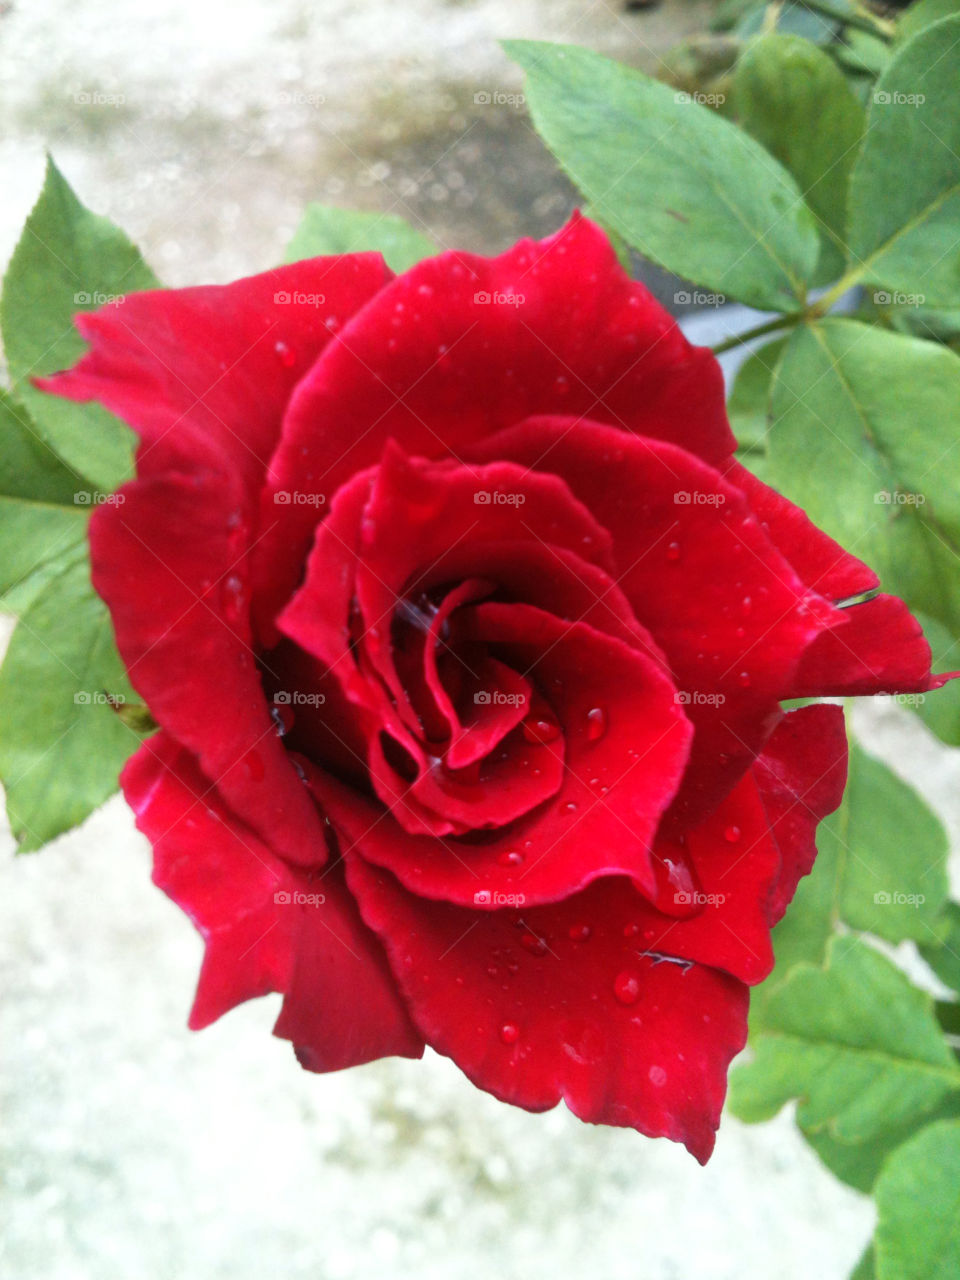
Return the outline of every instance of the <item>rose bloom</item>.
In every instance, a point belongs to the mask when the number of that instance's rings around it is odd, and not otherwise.
[[[123,770],[122,788],[154,850],[154,880],[191,916],[207,943],[190,1025],[201,1028],[241,1001],[273,991],[284,994],[275,1033],[292,1041],[303,1067],[325,1072],[389,1055],[418,1057],[429,1044],[496,1097],[537,1112],[564,1100],[578,1117],[682,1141],[702,1161],[712,1151],[730,1060],[745,1044],[748,990],[772,969],[770,932],[815,858],[815,826],[841,800],[847,750],[841,708],[822,703],[784,714],[782,699],[934,688],[928,645],[902,601],[885,594],[839,608],[877,585],[875,574],[734,461],[720,369],[709,351],[691,346],[645,288],[626,277],[600,228],[577,216],[545,242],[523,241],[496,259],[446,252],[394,278],[377,253],[315,258],[224,286],[146,292],[77,319],[91,351],[46,389],[108,406],[138,432],[137,477],[91,518],[93,585],[109,606],[129,676],[160,727]]]

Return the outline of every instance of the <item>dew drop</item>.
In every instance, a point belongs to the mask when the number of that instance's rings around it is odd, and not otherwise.
[[[625,938],[629,938],[638,936],[640,932],[640,926],[635,922],[631,922],[624,926],[622,933]]]
[[[560,734],[560,726],[553,720],[542,716],[530,717],[523,722],[523,735],[528,742],[545,744],[554,741]]]
[[[588,941],[592,934],[592,929],[587,923],[579,923],[571,926],[568,931],[568,935],[572,942],[582,943]]]
[[[586,736],[588,741],[596,741],[603,737],[607,728],[607,713],[602,707],[594,707],[587,712],[587,720]]]
[[[649,1068],[648,1076],[651,1082],[655,1087],[662,1087],[666,1084],[667,1078],[667,1072],[660,1066],[654,1065]]]
[[[527,932],[521,936],[520,943],[530,954],[537,956],[541,956],[545,954],[547,950],[547,945],[544,939],[531,932]]]
[[[274,349],[281,364],[286,368],[292,367],[296,362],[296,354],[284,341],[277,341],[274,345]]]
[[[724,833],[724,839],[730,843],[735,843],[740,839],[741,831],[739,827],[735,825],[726,826]]]
[[[565,376],[561,375],[554,380],[554,389],[557,394],[562,396],[569,393],[569,381]]]
[[[519,1038],[519,1028],[514,1023],[503,1023],[499,1030],[499,1036],[502,1043],[508,1046],[515,1044]]]
[[[578,808],[577,803],[573,801],[565,802],[564,809],[568,813],[573,813],[577,812]]]
[[[519,867],[524,861],[523,854],[517,851],[504,851],[497,858],[498,865],[509,868],[514,867]]]
[[[681,552],[679,542],[673,541],[667,544],[666,553],[667,559],[671,561],[677,561],[680,557]]]
[[[250,750],[243,758],[243,763],[248,775],[252,781],[257,782],[261,781],[265,775],[265,771],[261,756],[254,750]]]
[[[738,681],[741,687],[748,688],[751,684],[751,677],[747,671],[739,672]]]
[[[618,974],[614,981],[614,994],[619,1003],[630,1006],[638,1001],[640,993],[640,982],[638,977],[635,973],[625,970]]]

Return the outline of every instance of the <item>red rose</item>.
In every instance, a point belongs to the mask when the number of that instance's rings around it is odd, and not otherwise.
[[[927,644],[903,603],[886,595],[844,610],[835,604],[876,586],[874,574],[733,461],[720,370],[709,352],[689,346],[672,319],[621,271],[602,232],[579,217],[552,238],[488,259],[449,252],[394,278],[374,253],[309,260],[227,286],[145,293],[77,320],[92,349],[75,368],[45,384],[62,396],[101,401],[140,433],[136,479],[91,521],[93,583],[110,608],[129,675],[161,728],[125,768],[121,785],[155,851],[155,880],[189,913],[208,943],[190,1025],[200,1028],[242,1000],[276,990],[285,996],[277,1029],[308,1069],[331,1070],[390,1054],[420,1056],[425,1043],[453,1058],[479,1087],[535,1111],[565,1100],[577,1116],[682,1140],[701,1161],[712,1151],[730,1058],[744,1045],[748,989],[771,969],[770,931],[813,861],[815,824],[840,801],[847,753],[840,708],[821,704],[784,715],[783,698],[932,688]]]

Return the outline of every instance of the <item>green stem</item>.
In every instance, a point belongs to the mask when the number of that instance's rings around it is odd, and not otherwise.
[[[718,355],[754,339],[787,328],[793,327],[804,319],[805,313],[801,312],[796,312],[781,316],[742,333],[734,335],[711,348],[714,355]]]

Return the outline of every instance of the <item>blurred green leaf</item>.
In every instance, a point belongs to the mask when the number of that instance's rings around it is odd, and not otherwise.
[[[568,174],[612,226],[644,255],[697,284],[766,309],[795,309],[814,270],[818,248],[815,224],[791,176],[755,140],[685,94],[582,48],[527,41],[507,41],[504,48],[527,71],[527,96],[535,126]]]
[[[921,955],[942,981],[956,992],[960,993],[960,904],[949,902],[945,910],[942,937],[936,942],[930,942],[920,946]]]
[[[105,491],[113,490],[131,473],[134,436],[123,423],[96,404],[77,404],[39,392],[28,379],[72,366],[86,348],[74,326],[73,316],[134,291],[157,287],[157,281],[134,245],[107,219],[91,213],[78,200],[52,160],[48,159],[45,184],[28,219],[4,278],[0,317],[7,360],[17,393],[31,413],[40,432],[71,469]]]
[[[741,448],[750,453],[766,453],[766,437],[769,424],[770,398],[774,372],[777,363],[786,345],[786,338],[779,338],[761,347],[749,355],[738,370],[728,400],[727,408],[730,424]]]
[[[82,501],[92,496],[85,486],[40,438],[25,409],[0,389],[0,608],[13,612],[23,611],[44,584],[69,562],[86,556],[86,526],[90,507]]]
[[[834,61],[808,41],[795,36],[767,35],[751,43],[738,63],[733,82],[733,106],[740,123],[794,176],[807,204],[819,221],[821,251],[813,283],[824,284],[841,276],[846,258],[845,239],[846,204],[850,173],[864,126],[864,113]]]
[[[885,590],[901,595],[910,606],[940,622],[945,631],[937,639],[942,653],[960,636],[960,489],[955,482],[960,460],[960,358],[944,346],[835,317],[793,332],[775,375],[768,448],[771,482],[806,511],[817,524],[876,569]],[[947,654],[946,663],[955,665],[956,652]],[[924,707],[940,695],[926,694]]]
[[[782,3],[772,4],[749,11],[736,26],[736,34],[745,40],[758,35],[771,29],[778,33],[792,35],[818,45],[827,44],[834,38],[839,30],[839,25],[830,15],[819,12],[812,7],[797,0],[786,0]]]
[[[902,46],[876,84],[863,145],[852,172],[848,226],[851,265],[861,270],[865,280],[907,293],[923,295],[929,305],[949,307],[960,305],[960,113],[956,108],[956,90],[960,77],[960,15],[932,25]]]
[[[898,43],[904,43],[933,23],[960,12],[960,0],[918,0],[918,2],[910,5],[902,14],[897,23],[896,39]]]
[[[771,975],[754,993],[752,1011],[754,1025],[762,1026],[767,1006],[798,963],[821,964],[838,926],[867,931],[894,943],[910,938],[930,944],[940,938],[940,916],[948,891],[946,864],[948,845],[943,827],[921,796],[852,740],[850,749],[848,781],[840,808],[821,822],[817,834],[818,855],[812,873],[800,881],[794,901],[772,934],[777,965]]]
[[[832,47],[831,52],[842,65],[855,72],[861,72],[875,78],[884,71],[891,58],[891,47],[882,38],[869,32],[847,29],[844,33],[843,40]]]
[[[834,1138],[849,1142],[865,1141],[932,1111],[950,1093],[960,1090],[960,1068],[933,1015],[931,998],[913,986],[897,967],[865,943],[844,936],[831,940],[826,969],[800,964],[772,994],[753,1043],[754,1059],[736,1070],[731,1077],[731,1109],[743,1120],[753,1122],[770,1118],[789,1100],[799,1098],[798,1123],[813,1132],[827,1127]]]
[[[873,1188],[878,1212],[875,1244],[877,1280],[955,1280],[960,1273],[960,1120],[932,1123],[892,1154]]]
[[[828,1169],[843,1182],[866,1194],[870,1193],[887,1157],[918,1130],[917,1120],[912,1120],[904,1124],[883,1129],[873,1140],[859,1143],[840,1142],[825,1129],[814,1132],[800,1130],[811,1146]],[[923,1125],[942,1119],[954,1119],[960,1117],[960,1093],[950,1093],[941,1104],[926,1114],[919,1123]]]
[[[373,251],[381,253],[392,271],[402,273],[423,259],[437,254],[441,249],[402,218],[395,215],[356,211],[314,203],[307,206],[300,223],[285,253],[285,262],[293,262],[312,257]]]
[[[33,850],[81,822],[116,790],[118,773],[139,742],[138,736],[124,724],[108,700],[136,701],[115,646],[111,621],[105,606],[92,591],[86,560],[66,567],[39,592],[18,623],[0,671],[0,777],[6,790],[8,818],[22,850]]]

